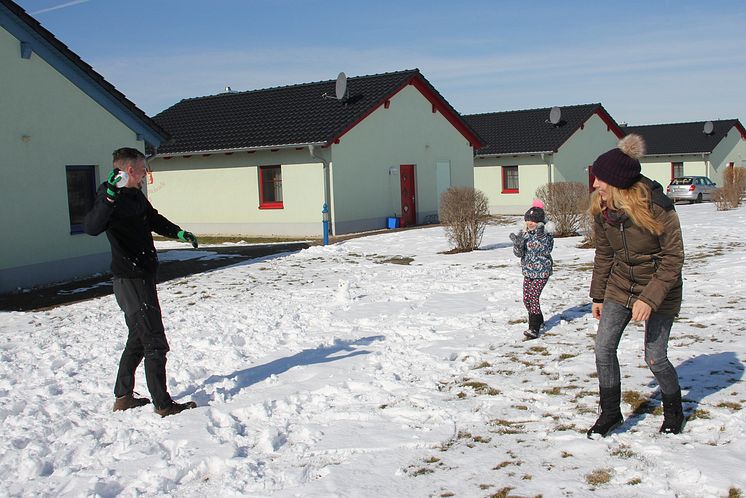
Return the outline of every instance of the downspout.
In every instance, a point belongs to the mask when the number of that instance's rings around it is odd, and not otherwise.
[[[311,157],[321,161],[323,165],[323,202],[322,211],[323,235],[324,245],[328,245],[328,238],[329,234],[333,234],[333,226],[331,222],[331,215],[329,193],[330,189],[329,166],[329,161],[321,155],[316,155],[316,149],[313,144],[309,144],[308,147]]]
[[[547,154],[546,154],[542,152],[541,155],[542,161],[546,163],[548,168],[547,171],[547,184],[551,184],[553,180],[552,169],[552,163],[547,158]]]

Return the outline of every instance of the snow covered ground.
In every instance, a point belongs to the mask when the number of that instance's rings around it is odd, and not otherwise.
[[[584,433],[596,418],[597,401],[593,346],[595,327],[587,295],[593,251],[577,249],[578,238],[555,240],[555,273],[541,297],[548,329],[539,340],[523,342],[526,315],[521,302],[521,274],[507,235],[516,226],[488,226],[480,252],[446,256],[447,242],[440,227],[388,233],[244,263],[158,286],[171,348],[168,367],[170,393],[178,400],[196,400],[200,408],[162,420],[148,407],[112,414],[114,374],[127,330],[113,295],[46,311],[0,313],[0,496],[275,496],[279,497],[526,496],[721,496],[746,491],[746,387],[743,376],[746,353],[744,290],[746,278],[746,209],[718,213],[712,204],[678,206],[686,244],[685,302],[673,330],[669,353],[680,374],[689,422],[682,436],[660,436],[660,394],[642,358],[642,327],[630,324],[620,346],[626,421],[622,429],[605,440],[588,440]],[[139,393],[148,394],[140,369]]]

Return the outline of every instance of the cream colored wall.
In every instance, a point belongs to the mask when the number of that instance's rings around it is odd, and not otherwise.
[[[474,176],[475,180],[475,187],[487,195],[491,214],[521,214],[525,212],[533,201],[537,189],[548,182],[549,174],[548,164],[542,161],[541,155],[527,155],[525,156],[504,156],[497,158],[475,158]],[[502,166],[518,166],[519,188],[519,193],[502,193]]]
[[[389,109],[382,105],[341,138],[340,143],[332,146],[333,219],[336,233],[382,228],[386,227],[386,217],[401,214],[401,207],[398,166],[406,164],[415,164],[417,223],[434,220],[438,210],[437,162],[450,162],[451,186],[474,186],[473,150],[465,137],[439,112],[433,113],[431,103],[413,86],[407,86],[391,98]]]
[[[149,162],[153,172],[153,184],[148,187],[148,197],[156,209],[177,224],[198,234],[245,235],[278,235],[321,236],[321,212],[323,201],[323,186],[322,165],[312,158],[307,148],[299,150],[260,151],[252,153],[242,152],[231,154],[195,155],[188,158],[154,159]],[[283,200],[283,209],[259,209],[258,166],[281,165]]]
[[[475,187],[487,193],[491,214],[523,214],[532,203],[538,189],[550,181],[550,167],[552,182],[580,182],[587,186],[588,180],[587,167],[602,153],[614,147],[619,140],[599,116],[594,114],[587,120],[582,129],[576,130],[570,138],[565,142],[557,153],[542,155],[507,156],[487,158],[475,158]],[[502,193],[502,166],[514,166],[519,165],[519,193]]]
[[[645,176],[660,183],[664,187],[670,183],[672,170],[671,164],[674,162],[683,162],[683,175],[697,175],[701,176],[706,175],[706,164],[701,155],[688,155],[676,155],[653,157],[644,157],[641,161],[641,173]]]
[[[562,146],[554,156],[554,165],[553,181],[558,182],[580,182],[587,186],[589,177],[587,169],[599,155],[615,147],[619,138],[608,128],[606,123],[595,113],[585,123],[582,129],[576,130],[573,134]]]
[[[5,234],[0,249],[0,271],[16,268],[25,268],[21,273],[32,274],[46,263],[63,260],[70,261],[83,256],[109,254],[109,246],[105,236],[93,237],[83,234],[71,235],[68,208],[65,165],[98,165],[100,175],[105,175],[111,167],[111,152],[118,147],[127,146],[143,149],[143,144],[136,141],[135,134],[34,53],[30,59],[20,58],[19,41],[0,27],[0,92],[0,149],[2,153],[0,170],[0,232]],[[52,265],[61,267],[37,272],[39,278],[55,278],[57,269],[63,273],[66,265]],[[97,263],[98,267],[90,267],[88,274],[107,269]]]

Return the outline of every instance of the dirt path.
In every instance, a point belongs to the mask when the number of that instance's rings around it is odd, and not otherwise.
[[[20,293],[0,295],[0,311],[22,311],[41,310],[112,294],[111,274],[107,274],[91,278],[33,289]],[[221,247],[217,246],[200,249],[232,257],[216,258],[201,258],[179,261],[164,261],[159,266],[157,282],[162,282],[231,265],[245,261],[285,252],[295,252],[309,247],[312,244],[305,242],[292,243]],[[169,251],[159,251],[159,253],[166,253]]]

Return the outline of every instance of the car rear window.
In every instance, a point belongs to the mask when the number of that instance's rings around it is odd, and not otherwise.
[[[671,185],[688,185],[692,184],[693,179],[688,177],[684,177],[680,178],[676,178],[671,181]]]

